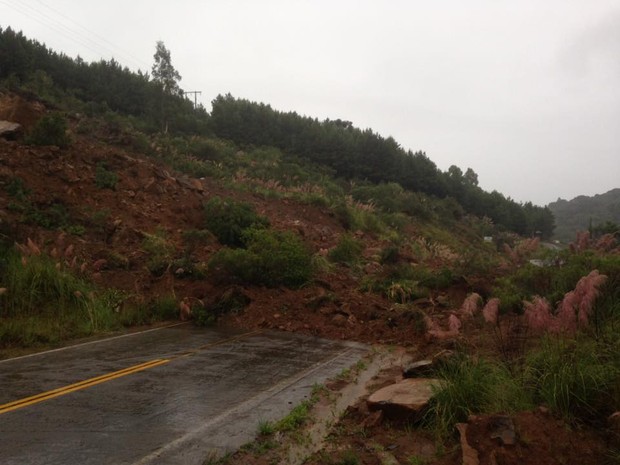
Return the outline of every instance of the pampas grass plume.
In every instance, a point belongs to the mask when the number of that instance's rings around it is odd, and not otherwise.
[[[486,304],[483,308],[482,312],[485,322],[493,324],[497,324],[498,320],[499,312],[500,298],[491,298]]]

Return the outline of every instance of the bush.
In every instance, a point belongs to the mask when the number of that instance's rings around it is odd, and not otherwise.
[[[257,229],[268,227],[269,223],[268,219],[262,216],[258,215],[252,205],[244,202],[238,202],[230,199],[226,200],[219,197],[214,197],[207,202],[204,207],[206,228],[214,234],[222,244],[234,247],[244,246],[244,231],[251,228]]]
[[[313,273],[312,258],[307,248],[297,236],[290,232],[282,232],[260,229],[246,231],[243,238],[247,245],[247,249],[232,249],[224,248],[214,255],[209,263],[209,269],[213,277],[220,282],[234,282],[264,285],[271,287],[282,285],[292,287],[300,286],[309,280]]]
[[[364,248],[363,243],[353,237],[349,234],[343,234],[338,243],[329,253],[329,258],[332,262],[345,264],[351,266],[359,262]]]
[[[142,249],[148,253],[149,257],[147,261],[147,269],[154,275],[162,275],[172,263],[172,256],[174,252],[174,246],[166,238],[164,232],[159,230],[152,234],[144,233],[144,239],[142,243]]]
[[[403,207],[404,190],[398,183],[381,183],[379,184],[372,184],[356,187],[352,189],[351,194],[355,200],[369,204],[374,204],[386,212],[396,213],[402,211]]]
[[[33,145],[45,146],[48,145],[54,145],[62,148],[67,147],[70,143],[70,138],[67,133],[67,123],[60,113],[52,113],[41,118],[26,137],[26,142]]]
[[[95,180],[96,186],[100,189],[109,189],[114,190],[119,178],[117,174],[107,169],[106,164],[99,162],[96,167]]]

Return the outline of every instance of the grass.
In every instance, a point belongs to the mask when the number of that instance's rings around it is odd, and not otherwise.
[[[274,423],[269,421],[260,421],[258,427],[258,434],[261,436],[268,436],[276,432],[276,429]]]
[[[113,289],[101,290],[71,268],[58,263],[50,257],[43,254],[23,257],[14,250],[10,250],[0,270],[0,288],[6,289],[0,296],[0,347],[5,348],[28,347],[58,344],[62,341],[120,329],[125,326],[148,323],[156,320],[172,318],[177,314],[176,303],[171,297],[166,297],[154,302],[152,306],[136,304],[124,305],[129,296],[123,292]]]
[[[612,344],[593,340],[582,336],[575,340],[552,338],[545,338],[540,347],[529,353],[526,360],[525,372],[527,385],[536,400],[546,405],[553,411],[561,415],[570,422],[579,421],[596,421],[620,408],[620,356],[618,352],[618,343]]]
[[[425,465],[429,462],[424,458],[417,455],[415,455],[407,458],[407,465]]]
[[[142,249],[148,253],[149,257],[146,265],[148,269],[153,275],[160,276],[171,266],[172,260],[172,256],[174,252],[174,245],[167,239],[164,231],[159,230],[152,234],[143,233],[144,237],[142,244]]]
[[[450,360],[439,369],[437,376],[443,383],[437,388],[424,419],[426,424],[433,430],[438,438],[447,439],[454,434],[454,425],[459,422],[465,422],[470,414],[477,414],[503,412],[508,413],[527,409],[532,407],[532,402],[519,379],[515,377],[501,364],[461,354]]]
[[[346,450],[346,451],[342,453],[342,455],[340,459],[337,463],[339,465],[357,465],[361,464],[360,458],[359,457],[355,451],[351,450]]]
[[[275,431],[284,432],[290,432],[295,430],[305,424],[310,415],[310,410],[313,404],[311,401],[304,401],[292,409],[290,413],[278,421],[275,425]]]
[[[361,260],[364,247],[363,243],[355,238],[350,234],[343,234],[340,238],[338,243],[329,253],[329,259],[333,262],[352,266],[356,264]]]

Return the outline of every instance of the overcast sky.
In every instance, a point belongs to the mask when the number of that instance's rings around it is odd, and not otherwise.
[[[620,186],[620,0],[367,0],[202,0],[161,1],[157,0],[0,0],[0,27],[10,26],[58,51],[90,61],[113,58],[132,69],[150,70],[157,40],[163,40],[172,55],[172,63],[182,76],[181,88],[200,91],[206,109],[219,93],[271,104],[275,109],[316,117],[349,120],[362,129],[369,127],[386,137],[391,135],[406,149],[424,151],[443,171],[453,164],[476,171],[483,189],[497,190],[514,199],[544,205],[557,199],[601,193]]]

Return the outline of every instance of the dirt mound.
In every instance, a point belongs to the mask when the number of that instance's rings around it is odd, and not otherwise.
[[[560,465],[570,463],[578,463],[582,465],[599,465],[605,461],[605,443],[601,438],[585,428],[572,430],[568,429],[565,423],[555,418],[543,408],[532,411],[519,413],[513,417],[516,440],[514,444],[503,444],[494,432],[497,427],[494,423],[495,416],[483,416],[470,418],[467,429],[467,441],[478,453],[480,465],[504,464],[509,465]]]
[[[0,120],[3,120],[18,123],[27,130],[35,124],[45,113],[45,108],[42,103],[34,101],[29,101],[17,95],[10,95],[0,94]]]

